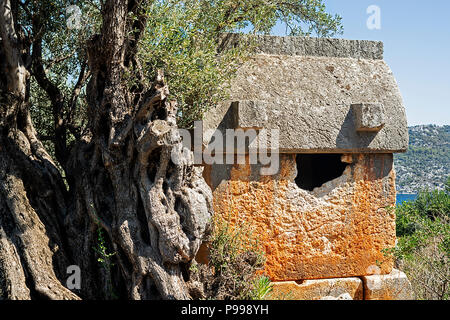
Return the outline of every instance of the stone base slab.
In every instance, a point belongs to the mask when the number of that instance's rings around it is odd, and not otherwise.
[[[313,280],[273,282],[273,290],[267,298],[271,300],[414,300],[414,295],[411,284],[405,274],[399,270],[393,269],[392,273],[385,275],[375,275],[359,277],[341,278]]]
[[[387,275],[374,275],[361,277],[364,285],[364,296],[365,300],[414,300],[414,295],[411,284],[406,275],[402,272],[394,268],[391,273]]]
[[[269,299],[280,300],[329,300],[333,299],[340,300],[363,300],[363,283],[361,279],[356,277],[352,278],[341,278],[329,279],[313,280],[278,282],[273,283],[273,290],[270,295]]]

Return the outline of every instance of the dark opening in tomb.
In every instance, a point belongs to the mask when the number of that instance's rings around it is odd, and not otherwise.
[[[341,176],[346,168],[347,164],[341,161],[341,154],[298,154],[296,159],[297,167],[297,176],[295,180],[296,184],[302,189],[311,191],[315,188],[320,187],[325,183]]]

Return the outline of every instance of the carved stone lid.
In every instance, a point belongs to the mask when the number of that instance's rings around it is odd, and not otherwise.
[[[406,151],[408,144],[408,134],[405,110],[399,89],[391,70],[383,60],[383,46],[381,42],[291,37],[257,36],[256,40],[260,43],[259,52],[240,68],[231,86],[230,101],[225,101],[207,113],[203,123],[204,143],[208,144],[212,133],[206,134],[206,129],[217,129],[236,128],[279,129],[279,148],[281,153],[306,153],[310,152],[339,153],[389,153]],[[257,147],[250,143],[250,149]]]
[[[265,35],[247,35],[228,33],[221,35],[221,45],[224,47],[230,47],[236,45],[238,42],[249,41],[256,46],[255,53],[260,53],[278,55],[288,55],[333,57],[348,58],[382,60],[384,51],[383,42],[379,41],[357,40],[353,40],[330,38],[321,38],[303,37],[285,36],[285,37]]]

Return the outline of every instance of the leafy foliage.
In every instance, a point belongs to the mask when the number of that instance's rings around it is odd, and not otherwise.
[[[261,0],[239,1],[234,0],[204,1],[192,0],[188,1],[169,0],[155,2],[149,8],[147,14],[149,18],[147,30],[140,47],[140,56],[145,66],[146,79],[152,79],[157,68],[164,69],[174,99],[178,100],[180,115],[179,126],[190,127],[195,120],[200,120],[205,111],[227,97],[225,89],[238,67],[248,56],[250,47],[243,45],[225,50],[220,50],[220,35],[225,32],[234,32],[245,29],[254,33],[269,33],[279,20],[283,21],[292,35],[309,35],[315,32],[319,36],[332,35],[341,31],[340,17],[327,14],[322,1],[265,1]]]
[[[416,200],[412,202],[405,202],[396,209],[397,219],[397,228],[398,244],[394,251],[400,268],[407,274],[412,283],[417,298],[424,299],[450,299],[450,269],[449,265],[450,251],[450,179],[447,180],[445,192],[436,190],[431,192],[425,191],[421,192]]]
[[[105,283],[106,291],[109,295],[109,299],[118,299],[117,293],[115,293],[112,276],[112,268],[116,265],[112,262],[112,258],[116,255],[117,252],[109,253],[104,236],[104,231],[99,224],[97,227],[97,247],[93,248],[97,255],[97,260],[101,265],[103,269],[103,275]]]
[[[194,121],[202,118],[203,113],[217,102],[226,98],[224,87],[226,82],[230,80],[237,67],[244,61],[246,54],[246,48],[235,48],[225,51],[218,57],[217,34],[211,33],[204,24],[203,18],[202,3],[196,1],[191,7],[173,0],[165,2],[156,2],[149,10],[148,14],[149,18],[148,25],[139,53],[141,60],[145,62],[145,79],[153,79],[156,69],[164,69],[165,75],[168,82],[172,98],[177,100],[179,108],[179,114],[178,125],[184,127],[190,127]]]
[[[450,177],[446,184],[446,191],[435,190],[430,192],[428,191],[424,191],[420,192],[417,199],[411,202],[404,202],[397,210],[397,235],[401,237],[405,236],[409,236],[417,232],[424,221],[435,221],[440,219],[449,218],[450,212],[450,199],[448,191],[450,186]]]
[[[87,123],[86,109],[87,105],[85,87],[89,73],[85,48],[87,40],[94,34],[98,32],[100,24],[99,1],[71,1],[71,5],[75,5],[80,9],[79,22],[76,28],[69,28],[68,23],[74,17],[72,12],[67,10],[69,4],[65,1],[58,0],[54,1],[44,0],[42,1],[32,1],[23,6],[24,10],[20,23],[32,43],[33,56],[30,89],[30,108],[31,116],[40,138],[49,153],[54,156],[56,140],[63,139],[68,146],[82,135]],[[64,127],[64,136],[54,130],[58,126]],[[43,72],[39,74],[39,65],[42,65]],[[37,47],[41,47],[41,54],[38,54]]]
[[[327,13],[323,0],[276,0],[272,1],[260,0],[215,0],[211,1],[197,0],[158,0],[149,2],[144,13],[148,20],[146,29],[138,47],[138,54],[142,70],[129,70],[128,85],[133,86],[139,74],[144,76],[144,80],[151,81],[159,68],[164,69],[171,93],[172,99],[178,100],[179,110],[179,126],[190,127],[195,120],[201,119],[204,112],[219,101],[226,99],[226,89],[238,66],[245,61],[251,48],[243,46],[222,51],[219,47],[219,36],[225,32],[240,32],[269,33],[280,20],[286,25],[286,33],[292,35],[304,35],[331,36],[342,32],[341,18]],[[81,9],[81,29],[69,29],[66,24],[71,15],[66,10],[68,5],[66,1],[50,1],[44,0],[29,7],[30,16],[37,12],[51,16],[44,27],[43,52],[45,69],[49,78],[63,93],[65,101],[69,100],[79,77],[86,55],[84,48],[87,40],[99,30],[101,1],[79,1],[70,2]],[[55,139],[53,112],[49,96],[34,81],[31,92],[32,102],[32,116],[36,121],[37,130],[50,148]],[[82,133],[87,122],[86,117],[87,104],[83,87],[75,104],[65,104],[64,117],[69,124],[68,144]],[[26,18],[31,29],[31,18]]]
[[[103,233],[102,227],[98,227],[97,232],[97,247],[93,247],[95,251],[98,255],[99,256],[97,260],[104,268],[108,270],[110,269],[112,264],[109,260],[115,255],[115,251],[114,253],[108,253],[107,250],[105,239]]]
[[[253,300],[262,300],[266,298],[272,292],[273,288],[273,286],[269,278],[265,276],[262,276],[257,279],[256,279],[254,283],[254,287],[252,295]]]

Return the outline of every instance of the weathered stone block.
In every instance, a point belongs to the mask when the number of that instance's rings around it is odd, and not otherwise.
[[[383,105],[379,104],[353,104],[352,107],[355,118],[356,131],[361,131],[378,132],[384,127],[385,123],[385,110]]]
[[[261,101],[236,101],[238,102],[233,102],[232,107],[233,112],[236,116],[236,128],[245,128],[262,129],[268,120],[267,111],[267,104]]]
[[[247,224],[259,238],[266,255],[267,260],[264,272],[274,281],[352,277],[372,274],[372,267],[379,265],[382,274],[390,274],[394,262],[383,254],[383,250],[395,247],[395,213],[388,208],[395,205],[395,174],[393,168],[393,156],[389,154],[354,155],[355,162],[348,165],[341,176],[312,191],[304,190],[298,187],[295,181],[298,174],[295,155],[280,155],[280,172],[273,176],[261,176],[258,165],[219,165],[207,166],[204,173],[206,180],[213,190],[215,213],[237,226]]]
[[[360,278],[338,278],[336,279],[308,280],[300,281],[277,282],[273,283],[273,290],[268,299],[297,300],[363,300],[363,284]]]
[[[405,110],[398,86],[389,67],[382,59],[383,43],[327,39],[260,37],[251,38],[256,41],[258,53],[240,67],[230,87],[230,100],[221,103],[206,114],[203,123],[203,147],[215,155],[229,159],[247,157],[247,164],[205,165],[204,176],[213,190],[215,213],[237,227],[246,223],[258,237],[266,253],[267,263],[264,271],[274,281],[355,277],[373,274],[373,270],[388,275],[393,269],[393,260],[383,254],[383,250],[395,247],[395,215],[389,208],[395,205],[395,176],[392,153],[406,151],[408,144],[408,134]],[[262,165],[249,164],[252,155],[265,160],[261,147],[265,145],[253,131],[268,133],[266,141],[270,141],[271,155],[280,153],[280,172],[271,176],[261,175]],[[220,148],[221,143],[234,140],[236,131],[249,135],[241,140],[246,148]],[[250,38],[237,38],[232,35],[230,41],[246,41]],[[372,102],[366,104],[354,105],[360,102]],[[271,140],[277,140],[275,149]],[[334,159],[332,165],[327,159]]]
[[[411,284],[405,274],[397,269],[393,269],[391,273],[386,275],[374,275],[362,277],[364,285],[364,300],[414,300],[414,295]]]
[[[321,300],[356,300],[352,298],[348,293],[343,293],[345,294],[342,294],[337,297],[331,296],[327,296],[320,299]]]
[[[405,109],[397,83],[388,65],[382,59],[372,59],[372,53],[379,51],[377,44],[370,42],[345,41],[326,39],[317,39],[256,37],[257,41],[262,41],[261,52],[250,59],[239,69],[230,87],[230,99],[211,109],[204,117],[204,145],[211,143],[212,132],[206,133],[208,129],[220,129],[242,127],[252,128],[277,129],[280,133],[279,145],[281,153],[329,152],[350,153],[385,153],[406,151],[408,144],[408,133]],[[355,111],[351,104],[370,101],[371,105],[366,104],[361,114],[359,126],[355,120]],[[237,101],[240,107],[238,125],[233,107]],[[373,112],[381,105],[384,112]],[[357,130],[371,130],[362,134]]]
[[[260,53],[276,55],[299,55],[310,56],[333,57],[379,60],[383,59],[384,47],[383,42],[379,41],[357,40],[353,40],[330,38],[323,38],[303,37],[289,36],[285,37],[266,35],[247,35],[227,33],[222,35],[221,39],[223,45],[230,47],[234,46],[241,41],[252,41],[252,44],[256,45],[256,53]]]

